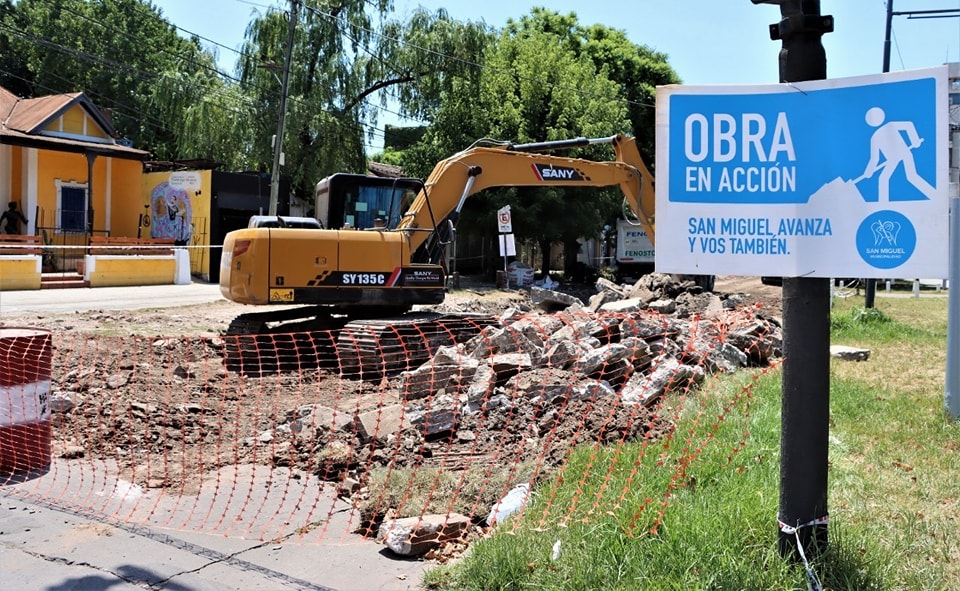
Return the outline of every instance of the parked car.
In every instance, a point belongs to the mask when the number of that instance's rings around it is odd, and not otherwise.
[[[320,229],[323,227],[317,219],[309,217],[281,216],[267,216],[257,215],[251,217],[248,224],[248,228],[290,228],[313,229]]]

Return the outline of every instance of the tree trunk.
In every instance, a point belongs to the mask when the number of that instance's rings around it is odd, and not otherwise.
[[[551,242],[547,240],[540,240],[539,245],[541,256],[541,263],[540,267],[542,276],[545,277],[550,273],[550,260]]]
[[[579,255],[581,244],[576,240],[568,240],[564,242],[564,277],[576,281],[583,281],[582,273],[578,272],[577,256]]]

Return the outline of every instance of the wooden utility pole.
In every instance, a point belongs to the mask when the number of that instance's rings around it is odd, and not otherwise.
[[[283,144],[287,98],[293,47],[298,15],[299,0],[291,0],[291,6],[289,18],[288,31],[285,49],[285,55],[282,78],[277,131],[273,143],[273,163],[271,177],[271,188],[269,206],[269,215],[273,216],[277,215],[279,196],[280,173],[281,159],[283,152]]]

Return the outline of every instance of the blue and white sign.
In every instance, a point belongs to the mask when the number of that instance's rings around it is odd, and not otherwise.
[[[657,221],[656,270],[681,273],[826,277],[945,277],[948,269],[948,129],[947,71],[944,67],[860,77],[778,85],[702,87],[677,86],[657,88]]]

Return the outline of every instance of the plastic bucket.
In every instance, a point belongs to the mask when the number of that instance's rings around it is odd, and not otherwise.
[[[4,327],[0,329],[0,474],[17,474],[48,470],[51,462],[51,428],[49,400],[52,366],[52,341],[50,332],[41,329]]]

